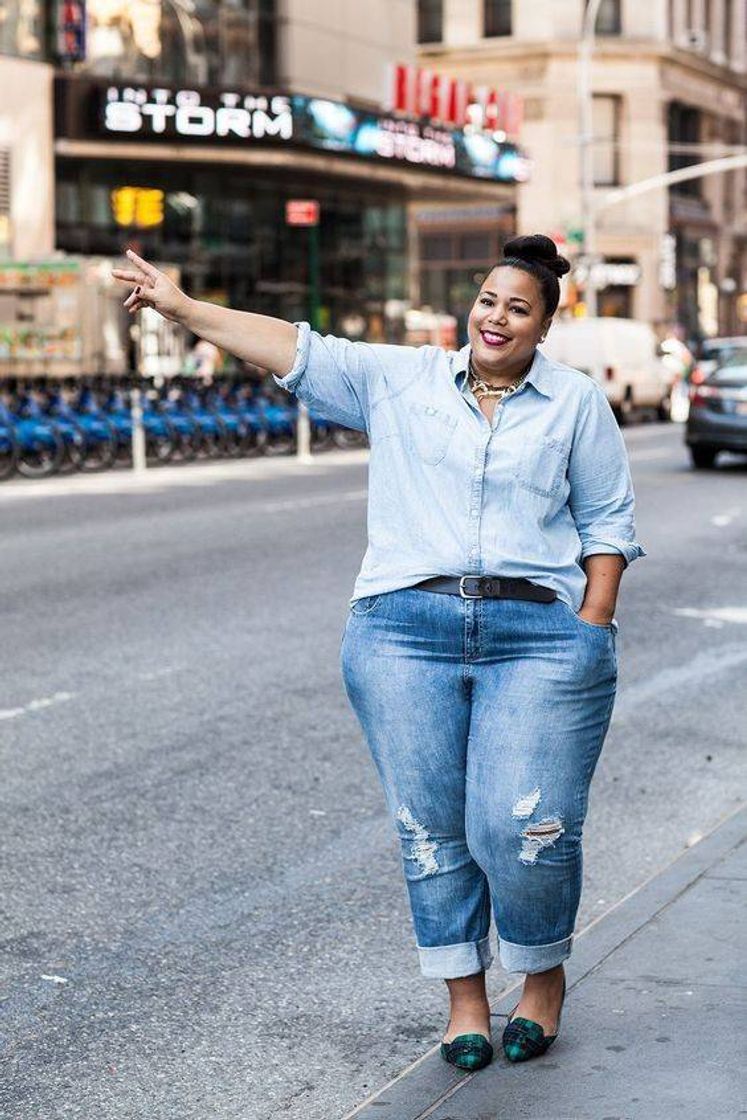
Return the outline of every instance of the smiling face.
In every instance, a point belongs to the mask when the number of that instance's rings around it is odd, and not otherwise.
[[[483,282],[468,319],[468,333],[473,366],[477,374],[490,379],[511,381],[523,372],[532,359],[535,347],[550,326],[552,317],[546,316],[540,288],[534,277],[521,269],[510,266],[501,266],[493,269]]]

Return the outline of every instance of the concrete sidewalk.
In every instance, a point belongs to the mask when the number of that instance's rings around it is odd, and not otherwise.
[[[359,1120],[611,1120],[697,1120],[747,1116],[747,1079],[745,1072],[747,1020],[747,923],[745,919],[747,869],[747,807],[742,807],[712,832],[577,936],[566,970],[568,988],[559,1037],[545,1056],[515,1065],[506,1060],[500,1043],[507,1015],[519,998],[520,983],[504,994],[493,1015],[494,1062],[484,1070],[468,1075],[450,1068],[433,1049],[388,1086],[348,1115]]]

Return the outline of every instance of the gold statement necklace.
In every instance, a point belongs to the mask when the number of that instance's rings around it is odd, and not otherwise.
[[[468,375],[471,390],[475,396],[495,398],[500,402],[507,396],[515,392],[521,385],[530,371],[533,360],[518,378],[508,385],[504,386],[496,386],[484,381],[476,374],[470,357],[468,365]]]

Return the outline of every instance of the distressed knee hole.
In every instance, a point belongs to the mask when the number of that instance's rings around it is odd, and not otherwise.
[[[402,805],[397,812],[397,819],[406,831],[412,835],[411,856],[423,876],[435,874],[439,871],[439,866],[436,856],[438,845],[436,841],[432,840],[425,826],[415,819],[408,806]]]
[[[539,788],[535,788],[532,792],[520,797],[515,803],[512,810],[512,816],[520,819],[529,817],[535,810],[541,798],[541,792]]]
[[[564,832],[565,830],[559,818],[546,818],[541,821],[526,827],[522,832],[522,848],[518,859],[525,864],[531,864],[535,863],[541,850],[554,844]]]

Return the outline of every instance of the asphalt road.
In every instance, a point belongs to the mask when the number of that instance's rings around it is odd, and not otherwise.
[[[446,1019],[443,985],[420,978],[397,851],[382,796],[339,676],[338,655],[348,600],[365,544],[365,460],[355,454],[327,456],[308,473],[290,463],[179,469],[177,482],[154,470],[144,488],[121,476],[0,487],[2,619],[0,690],[2,981],[0,1012],[4,1063],[0,1115],[11,1120],[131,1120],[336,1120],[437,1041]],[[585,846],[585,889],[577,929],[586,926],[732,811],[745,790],[747,706],[747,466],[735,459],[713,473],[690,470],[679,426],[648,425],[627,430],[638,503],[638,534],[649,554],[625,572],[618,611],[620,679],[615,716],[593,783]],[[495,966],[489,980],[495,995],[507,981]]]

